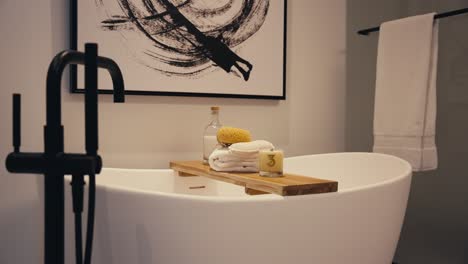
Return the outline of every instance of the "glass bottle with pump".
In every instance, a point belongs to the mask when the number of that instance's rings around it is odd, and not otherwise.
[[[214,107],[211,107],[211,121],[205,129],[203,139],[203,162],[204,164],[208,164],[208,159],[210,155],[215,149],[218,144],[217,137],[217,133],[219,129],[220,129],[222,125],[219,121],[219,110],[220,108],[216,106],[212,106]]]

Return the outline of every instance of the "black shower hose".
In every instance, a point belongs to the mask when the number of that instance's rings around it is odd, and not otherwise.
[[[71,183],[72,189],[73,208],[75,219],[75,238],[76,264],[83,264],[83,260],[82,239],[82,226],[81,215],[83,210],[84,184],[85,186],[84,175],[73,175]],[[84,264],[91,264],[92,247],[94,228],[95,195],[95,187],[96,183],[94,174],[89,174],[89,186],[88,209],[87,227]]]

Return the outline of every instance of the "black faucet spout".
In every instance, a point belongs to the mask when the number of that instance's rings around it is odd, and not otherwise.
[[[61,122],[61,82],[63,71],[68,64],[77,64],[86,65],[86,53],[72,50],[66,50],[57,54],[53,59],[49,66],[47,77],[46,108],[46,124],[44,132],[45,134],[45,153],[51,155],[61,152],[63,152],[63,128]],[[85,45],[87,49],[96,51],[96,59],[97,67],[104,68],[108,71],[112,79],[114,92],[114,102],[124,102],[124,83],[121,71],[116,62],[109,58],[97,56],[97,44],[89,43]],[[86,96],[87,105],[97,105],[97,89],[93,87],[86,87],[85,93],[92,96]],[[88,129],[92,131],[93,137],[97,135],[97,122],[91,122],[94,124],[88,124]],[[91,120],[97,119],[97,109],[92,111],[86,111],[88,116],[87,120]],[[89,118],[91,115],[96,115],[96,117]],[[97,150],[97,141],[94,145]],[[97,71],[95,77],[97,80]],[[87,137],[91,135],[88,133]]]
[[[113,88],[114,102],[118,103],[122,103],[125,102],[124,87],[123,75],[122,74],[120,69],[115,61],[109,58],[103,57],[98,56],[97,61],[98,67],[107,69],[109,73],[111,76],[113,84]]]
[[[78,64],[85,65],[85,54],[82,52],[71,50],[64,50],[55,56],[49,66],[47,77],[47,94],[46,92],[47,100],[46,104],[47,106],[47,124],[53,126],[60,126],[61,114],[60,108],[61,104],[61,84],[62,74],[65,67],[70,64]],[[98,67],[107,69],[112,79],[114,91],[114,102],[124,102],[124,85],[123,76],[120,69],[114,60],[105,57],[97,56],[97,63]]]

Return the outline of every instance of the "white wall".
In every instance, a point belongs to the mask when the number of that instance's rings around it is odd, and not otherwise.
[[[106,167],[167,168],[169,160],[200,159],[202,154],[201,141],[203,129],[209,120],[209,105],[221,105],[221,120],[223,124],[250,129],[255,139],[266,139],[285,150],[287,156],[344,151],[345,81],[345,58],[346,0],[289,0],[288,6],[287,77],[287,101],[202,98],[128,96],[125,104],[113,104],[110,96],[100,96],[100,151]],[[11,147],[11,93],[16,92],[22,93],[23,109],[22,151],[43,151],[42,127],[45,121],[45,78],[48,65],[53,55],[68,46],[67,13],[68,5],[60,0],[27,1],[13,0],[1,0],[0,5],[0,31],[2,35],[0,53],[0,160],[4,160]],[[34,175],[10,175],[0,165],[0,263],[21,263],[36,262],[42,258],[42,206],[38,202],[37,188],[42,188],[42,178]],[[65,81],[63,87],[63,123],[65,127],[65,150],[71,152],[82,152],[84,143],[83,96],[68,93],[68,86]]]

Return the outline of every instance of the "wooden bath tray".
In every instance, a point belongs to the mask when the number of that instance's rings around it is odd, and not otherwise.
[[[236,173],[218,172],[210,169],[210,167],[201,161],[172,161],[170,164],[170,168],[179,173],[179,176],[202,176],[246,187],[246,193],[252,195],[259,194],[272,193],[284,196],[300,195],[321,193],[336,192],[338,187],[338,182],[334,181],[308,177],[299,175],[288,174],[286,173],[283,177],[273,178],[263,177],[256,173]]]

